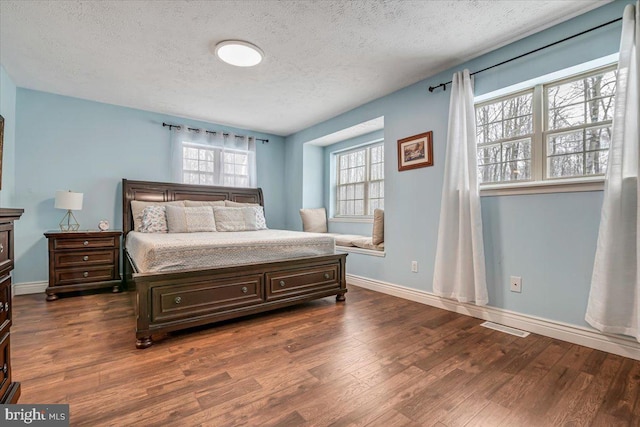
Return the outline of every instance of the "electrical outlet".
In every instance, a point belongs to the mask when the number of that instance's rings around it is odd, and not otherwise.
[[[418,271],[418,262],[416,261],[412,261],[411,264],[411,271],[415,273],[419,272]]]
[[[519,276],[511,276],[510,279],[510,289],[512,292],[516,292],[521,293],[522,291],[522,278]]]

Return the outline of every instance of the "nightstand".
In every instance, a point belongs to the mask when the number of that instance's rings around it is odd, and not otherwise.
[[[114,292],[120,292],[122,284],[119,271],[121,231],[73,231],[69,232],[55,231],[49,231],[44,234],[48,240],[49,266],[49,285],[46,291],[48,301],[57,300],[59,293],[81,291],[108,287],[112,287]]]

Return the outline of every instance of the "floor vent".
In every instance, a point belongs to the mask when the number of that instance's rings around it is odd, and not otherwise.
[[[524,331],[496,323],[487,321],[481,324],[481,326],[513,335],[523,338],[528,336],[531,333]]]

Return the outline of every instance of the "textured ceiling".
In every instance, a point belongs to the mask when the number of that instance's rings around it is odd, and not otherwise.
[[[172,1],[150,0],[126,1],[0,1],[0,61],[17,86],[277,134],[288,135],[442,71],[492,49],[606,3],[594,0],[442,1],[357,0],[349,1],[251,1]],[[217,60],[209,51],[209,44],[227,39],[243,39],[258,45],[267,56],[258,67],[246,69],[233,67]]]

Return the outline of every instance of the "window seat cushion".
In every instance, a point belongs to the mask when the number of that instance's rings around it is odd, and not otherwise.
[[[383,251],[384,249],[384,241],[376,245],[372,244],[372,238],[366,236],[335,233],[325,233],[331,236],[335,239],[336,246],[351,247],[356,247],[364,249]]]

